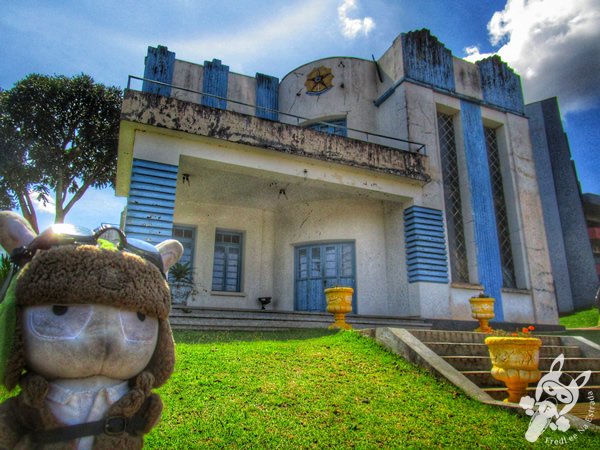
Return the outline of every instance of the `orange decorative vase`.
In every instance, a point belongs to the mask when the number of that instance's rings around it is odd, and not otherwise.
[[[508,393],[508,397],[504,402],[519,403],[521,398],[527,395],[526,392],[528,384],[538,381],[541,375],[538,368],[539,364],[539,352],[542,342],[539,338],[525,337],[497,336],[499,337],[487,337],[485,341],[489,351],[492,364],[491,375],[496,379],[504,382],[507,387]]]
[[[483,294],[477,297],[473,297],[469,299],[471,306],[472,318],[479,320],[479,327],[473,331],[478,332],[489,333],[493,331],[488,322],[495,317],[494,310],[494,305],[495,299],[490,297],[486,297]]]
[[[339,328],[347,330],[352,329],[351,325],[347,324],[345,320],[346,314],[352,312],[352,300],[354,289],[350,287],[332,287],[324,290],[327,302],[327,311],[333,314],[335,322],[329,326],[329,329]]]

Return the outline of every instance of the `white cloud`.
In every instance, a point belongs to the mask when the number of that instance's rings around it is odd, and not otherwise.
[[[470,46],[468,47],[467,47],[463,50],[466,56],[465,55],[464,59],[471,62],[475,62],[493,55],[493,53],[480,53],[480,50],[478,46]]]
[[[498,47],[497,54],[521,75],[526,103],[558,95],[564,113],[571,111],[584,110],[599,105],[600,98],[600,0],[507,0],[504,10],[495,12],[487,26],[491,44]],[[491,55],[480,53],[478,47],[469,47],[465,49],[466,59],[473,61]]]
[[[371,30],[375,28],[375,21],[370,17],[365,17],[361,19],[351,19],[348,15],[349,12],[357,9],[356,0],[343,0],[338,9],[338,14],[342,35],[347,38],[353,39],[360,34],[368,35]]]
[[[257,60],[266,56],[265,51],[270,55],[284,55],[300,51],[309,44],[317,48],[328,33],[328,26],[330,22],[329,11],[332,5],[326,1],[308,0],[296,6],[282,8],[274,14],[256,21],[252,20],[250,25],[238,27],[237,31],[225,29],[196,37],[189,36],[184,39],[168,40],[162,44],[177,52],[177,58],[201,63],[202,56],[207,59],[217,58],[222,60],[224,64],[229,65],[231,70],[243,73],[248,71],[247,67],[256,65]]]

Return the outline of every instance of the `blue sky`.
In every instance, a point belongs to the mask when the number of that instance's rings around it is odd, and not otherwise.
[[[110,0],[64,0],[57,2],[37,0],[4,0],[0,20],[0,87],[7,89],[29,73],[73,75],[84,72],[103,84],[126,87],[128,74],[142,76],[147,46],[166,45],[181,59],[197,62],[219,58],[233,71],[246,74],[261,72],[281,78],[296,67],[312,60],[330,56],[380,57],[399,33],[427,27],[457,56],[472,60],[496,52],[521,75],[526,102],[531,102],[554,96],[558,97],[583,191],[600,193],[600,82],[600,0],[419,0],[277,0],[185,0],[156,1]],[[67,217],[67,221],[91,227],[103,222],[117,223],[125,201],[110,191],[92,192],[86,194]],[[41,229],[53,221],[53,215],[40,209]]]

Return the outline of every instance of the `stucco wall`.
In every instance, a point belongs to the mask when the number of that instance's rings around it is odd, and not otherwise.
[[[180,185],[178,189],[174,223],[196,227],[195,262],[195,283],[199,292],[190,304],[198,306],[233,308],[254,308],[258,296],[273,296],[271,307],[276,310],[294,311],[294,248],[298,245],[343,241],[355,242],[356,258],[356,281],[358,313],[363,314],[386,315],[408,315],[414,312],[408,303],[408,287],[406,279],[402,233],[402,205],[392,203],[351,198],[290,204],[274,211],[236,206],[199,203],[196,191]],[[211,293],[211,288],[215,233],[217,229],[242,232],[244,237],[243,259],[242,294]]]
[[[354,58],[327,58],[308,63],[299,67],[288,74],[280,81],[279,104],[281,112],[312,119],[347,118],[347,127],[359,130],[363,130],[394,137],[405,137],[400,134],[397,126],[381,129],[378,119],[378,111],[373,102],[383,91],[383,86],[377,75],[375,64],[371,61]],[[312,70],[322,66],[331,69],[334,76],[332,81],[333,87],[319,95],[310,95],[306,93],[305,83],[308,75]],[[394,147],[398,145],[389,140],[382,140],[375,137],[370,137],[368,142],[377,142]],[[348,137],[366,140],[365,134],[349,131]],[[279,120],[294,124],[299,123],[296,119],[282,115]]]
[[[201,92],[203,83],[203,65],[195,64],[180,60],[175,60],[174,67],[172,85],[180,87],[194,91]],[[200,101],[200,95],[195,93],[178,89],[172,89],[171,96],[184,101],[199,103]]]
[[[274,216],[272,212],[259,209],[246,208],[235,206],[198,203],[192,194],[186,195],[184,188],[179,190],[176,201],[174,223],[196,227],[196,238],[194,258],[194,280],[198,293],[189,304],[196,306],[231,308],[257,308],[259,305],[257,301],[258,297],[272,295],[273,273]],[[216,229],[241,232],[243,236],[242,293],[211,293],[215,237]]]
[[[357,310],[359,314],[390,315],[388,300],[388,275],[386,267],[386,252],[404,253],[402,248],[393,248],[400,242],[386,241],[384,206],[382,202],[375,202],[349,198],[344,200],[328,200],[299,204],[293,204],[278,211],[275,217],[275,226],[274,297],[278,309],[293,310],[294,306],[294,246],[301,244],[322,243],[342,240],[355,242],[356,263]],[[406,292],[406,286],[398,288],[397,292]],[[395,220],[401,220],[401,215],[396,215]]]

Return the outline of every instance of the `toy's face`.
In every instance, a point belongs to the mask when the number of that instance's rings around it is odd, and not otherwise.
[[[23,331],[27,366],[50,380],[68,378],[84,378],[98,375],[123,380],[131,378],[141,372],[148,364],[154,352],[158,336],[158,320],[141,314],[109,306],[95,304],[91,305],[49,305],[25,307],[23,314]]]

